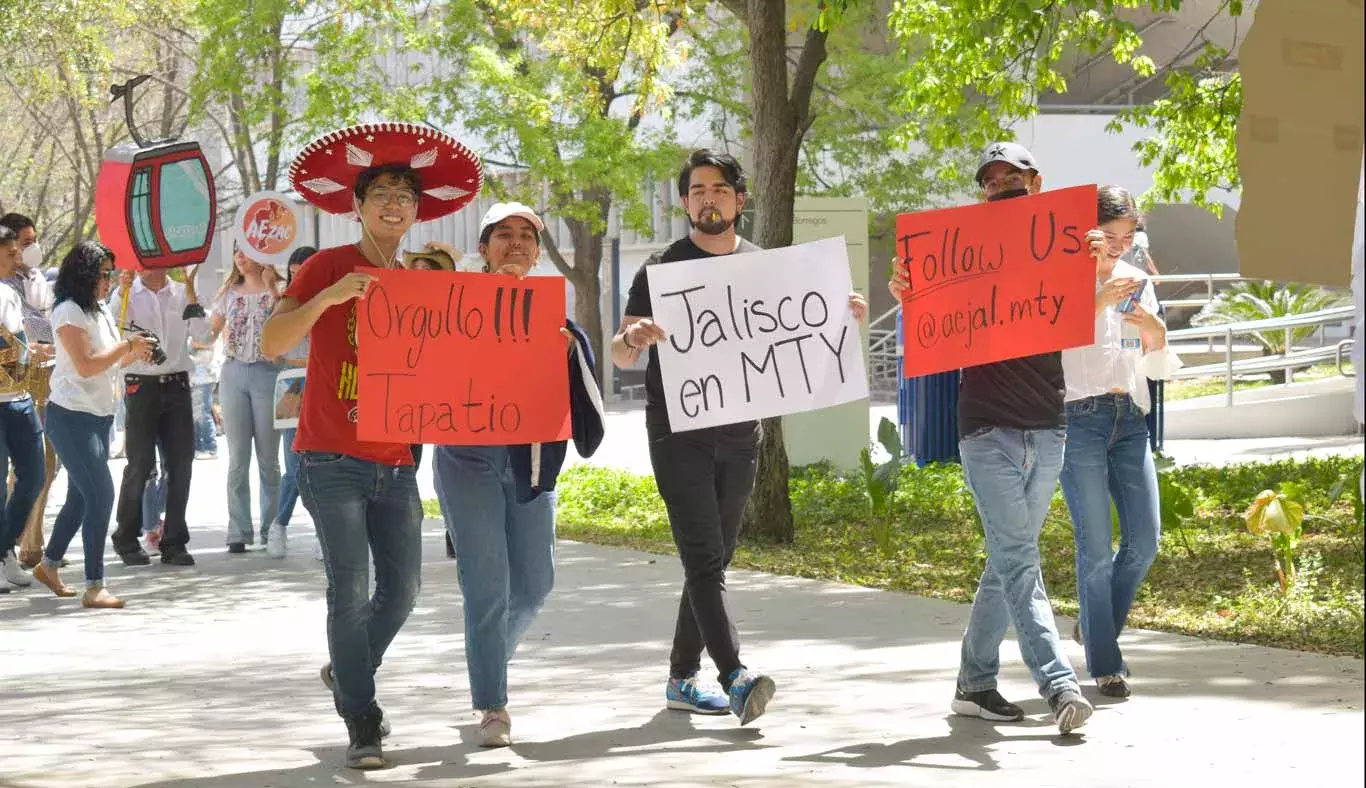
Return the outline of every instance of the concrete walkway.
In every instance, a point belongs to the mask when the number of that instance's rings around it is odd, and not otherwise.
[[[1013,786],[1361,785],[1363,776],[1363,662],[1136,631],[1124,638],[1137,696],[1102,705],[1082,736],[1058,737],[1011,643],[1004,648],[1003,692],[1023,703],[1032,717],[1020,725],[954,718],[947,713],[967,607],[897,594],[746,572],[733,573],[732,596],[748,662],[775,675],[780,689],[768,715],[744,730],[731,718],[693,717],[663,710],[663,683],[681,573],[675,559],[565,542],[560,545],[558,587],[511,668],[511,704],[517,746],[492,752],[476,748],[462,650],[461,604],[454,563],[444,558],[439,523],[426,524],[423,597],[380,671],[380,698],[395,728],[386,748],[394,767],[365,775],[340,768],[346,734],[316,673],[326,654],[322,570],[309,556],[313,538],[306,514],[293,526],[292,556],[278,563],[255,551],[240,557],[225,554],[224,460],[196,464],[192,545],[201,563],[194,569],[111,566],[109,586],[129,602],[126,611],[89,611],[34,589],[0,597],[0,782],[6,788],[284,788],[384,784],[431,788],[608,786],[782,788],[813,786]],[[78,549],[65,577],[80,578]],[[1081,648],[1068,644],[1074,664],[1082,663]]]

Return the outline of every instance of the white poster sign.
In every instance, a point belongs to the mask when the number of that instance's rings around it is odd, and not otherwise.
[[[648,266],[654,321],[669,334],[658,348],[670,426],[678,432],[806,411],[866,398],[868,391],[859,327],[847,304],[852,288],[845,240],[839,237],[781,249]]]
[[[307,234],[307,218],[302,205],[282,194],[270,190],[253,194],[244,200],[235,214],[232,237],[237,247],[250,259],[263,265],[272,265],[283,274],[288,260],[294,250],[304,245]]]

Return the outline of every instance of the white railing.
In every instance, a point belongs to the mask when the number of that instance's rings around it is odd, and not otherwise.
[[[1240,281],[1243,277],[1237,274],[1225,273],[1207,273],[1205,274],[1184,274],[1162,275],[1151,277],[1154,284],[1176,284],[1205,283],[1206,291],[1204,298],[1175,299],[1161,300],[1162,304],[1167,310],[1189,308],[1202,308],[1216,299],[1216,285],[1222,283],[1230,283]]]
[[[1292,329],[1343,323],[1355,320],[1355,309],[1350,305],[1307,314],[1175,330],[1167,333],[1168,343],[1182,340],[1223,338],[1225,343],[1223,364],[1202,365],[1183,368],[1171,377],[1179,379],[1223,375],[1226,380],[1226,405],[1233,406],[1234,380],[1236,375],[1282,370],[1286,372],[1287,383],[1291,380],[1295,368],[1335,359],[1339,370],[1343,373],[1343,359],[1353,345],[1353,339],[1343,340],[1334,345],[1297,351],[1291,347]],[[1286,338],[1286,353],[1234,361],[1233,339],[1234,335],[1243,335],[1284,329]]]

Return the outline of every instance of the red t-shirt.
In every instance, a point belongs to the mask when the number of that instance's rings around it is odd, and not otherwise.
[[[406,444],[359,441],[356,436],[358,383],[356,321],[357,299],[345,303],[329,308],[320,316],[309,333],[310,344],[303,398],[294,445],[296,451],[333,452],[388,466],[413,465],[410,447]],[[302,305],[347,274],[362,268],[374,267],[353,244],[321,250],[309,258],[294,277],[284,295]]]

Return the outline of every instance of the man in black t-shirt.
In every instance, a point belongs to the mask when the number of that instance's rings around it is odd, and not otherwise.
[[[959,449],[964,472],[983,524],[988,556],[963,640],[960,669],[952,708],[955,713],[996,721],[1018,721],[1024,716],[1020,707],[1007,701],[997,690],[1000,646],[1010,623],[1016,628],[1021,653],[1063,734],[1084,725],[1093,707],[1081,696],[1075,672],[1063,650],[1043,584],[1038,539],[1062,469],[1065,438],[1064,377],[1060,351],[965,368],[961,374],[958,405]],[[1017,143],[993,143],[983,153],[976,176],[984,200],[991,201],[1037,194],[1043,180],[1030,152]],[[889,289],[898,302],[908,283],[903,261],[896,259]]]
[[[667,509],[685,575],[670,662],[670,679],[666,688],[667,707],[707,714],[734,713],[743,725],[762,715],[776,688],[772,678],[746,668],[739,658],[739,638],[726,604],[725,573],[734,552],[745,505],[754,484],[761,433],[759,423],[754,421],[676,433],[670,429],[656,345],[666,337],[664,329],[653,322],[647,270],[648,265],[755,251],[759,248],[737,236],[734,226],[747,198],[746,178],[738,162],[729,155],[699,149],[693,153],[679,175],[678,189],[693,229],[688,237],[675,242],[642,265],[631,284],[622,327],[612,341],[612,359],[620,367],[632,366],[648,349],[646,423],[656,484]],[[704,646],[716,666],[725,695],[698,684],[697,677]]]

